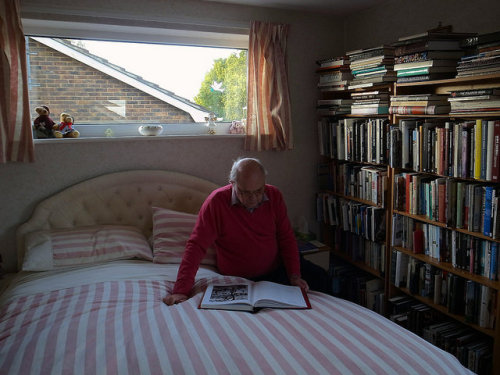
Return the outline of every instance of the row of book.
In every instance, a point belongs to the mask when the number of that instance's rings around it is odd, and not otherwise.
[[[391,96],[390,99],[389,113],[401,115],[473,115],[477,116],[482,115],[494,115],[500,113],[500,88],[488,88],[486,89],[462,90],[452,91],[449,95],[437,94],[415,94]]]
[[[384,300],[385,296],[383,283],[381,279],[375,278],[371,275],[360,270],[345,262],[332,258],[329,268],[329,273],[332,283],[332,289],[333,295],[353,302],[366,307],[380,314],[385,315],[385,305]]]
[[[385,243],[371,241],[361,236],[351,232],[342,230],[340,227],[334,227],[331,233],[336,242],[334,248],[337,253],[341,253],[351,261],[364,264],[372,270],[382,275],[385,273],[385,252],[386,248]]]
[[[336,99],[318,99],[317,112],[320,116],[332,116],[349,114],[362,116],[367,115],[396,114],[402,115],[488,115],[500,113],[500,88],[451,91],[449,95],[437,94],[414,94],[389,96],[388,88],[364,92],[351,92],[351,99],[340,98]]]
[[[423,254],[442,262],[449,263],[455,268],[466,271],[470,273],[488,278],[492,280],[498,280],[499,272],[499,263],[498,259],[499,243],[483,239],[460,232],[452,231],[428,223],[424,223],[402,215],[394,214],[392,218],[392,227],[393,229],[391,241],[392,246],[405,249],[415,254]]]
[[[500,239],[500,218],[499,201],[500,189],[494,186],[462,181],[413,173],[400,173],[394,176],[394,209],[403,212],[414,215],[423,215],[427,219],[445,224],[450,228],[456,228],[478,233],[496,239]]]
[[[370,202],[381,207],[385,207],[385,198],[387,187],[387,171],[384,167],[370,166],[364,166],[359,164],[347,163],[339,164],[331,163],[329,171],[331,179],[336,182],[330,190],[343,196],[357,198],[361,200]]]
[[[491,374],[492,360],[492,339],[477,332],[466,326],[455,321],[452,321],[444,315],[417,300],[410,296],[402,295],[393,297],[389,299],[389,316],[392,321],[417,334],[434,345],[456,356],[461,363],[475,373],[488,375]]]
[[[384,164],[388,162],[389,154],[389,148],[388,146],[390,123],[388,119],[358,119],[348,118],[335,120],[333,119],[323,118],[318,122],[319,148],[320,154],[334,159],[341,160]]]
[[[417,171],[436,173],[440,175],[461,178],[471,178],[496,182],[500,181],[500,120],[482,120],[447,122],[412,119],[401,119],[398,124],[391,126],[389,144],[389,164],[394,168],[408,168]]]
[[[453,32],[450,25],[429,30],[424,33],[402,37],[392,44],[350,51],[344,56],[326,59],[318,60],[320,79],[318,86],[324,91],[339,91],[349,89],[364,88],[383,83],[396,81],[400,83],[432,80],[483,74],[491,74],[500,72],[500,32],[478,35],[474,33],[461,33]]]
[[[431,299],[435,305],[445,306],[450,313],[464,316],[466,322],[476,324],[483,328],[494,329],[496,322],[496,290],[486,286],[445,271],[393,249],[391,269],[391,282],[398,287],[407,289],[412,294]]]
[[[331,226],[337,226],[343,230],[359,235],[370,241],[384,241],[385,237],[385,209],[381,207],[372,206],[338,197],[328,193],[319,193],[317,196],[317,220]]]
[[[402,95],[390,97],[390,104],[388,112],[391,114],[408,115],[476,115],[474,116],[497,114],[500,109],[500,89],[495,88],[489,89],[465,90],[451,92],[450,95],[424,94]]]

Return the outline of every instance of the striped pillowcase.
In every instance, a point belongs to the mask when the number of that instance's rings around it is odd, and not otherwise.
[[[154,263],[170,263],[179,264],[183,256],[186,244],[196,223],[197,215],[156,207],[153,207],[153,259]],[[216,258],[215,249],[210,247],[200,264],[216,266]]]
[[[113,260],[138,258],[152,261],[152,250],[145,236],[138,228],[129,226],[100,225],[67,229],[33,232],[26,237],[26,251],[23,263],[22,269],[26,271],[43,271],[63,267],[78,265],[98,263]]]

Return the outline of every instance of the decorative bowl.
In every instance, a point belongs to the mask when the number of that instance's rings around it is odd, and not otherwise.
[[[160,125],[140,125],[138,129],[139,133],[144,136],[156,136],[161,134],[164,128]]]

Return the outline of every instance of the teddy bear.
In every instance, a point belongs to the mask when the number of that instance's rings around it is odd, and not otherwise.
[[[229,134],[245,134],[245,126],[244,121],[241,121],[233,120],[230,126],[229,130]]]
[[[61,113],[60,118],[60,123],[54,126],[54,136],[57,138],[77,138],[81,134],[77,130],[73,128],[73,117],[66,113]]]
[[[35,110],[38,116],[34,121],[34,137],[42,139],[43,138],[53,138],[54,136],[53,130],[55,125],[56,125],[49,115],[50,115],[50,110],[48,106],[42,105],[43,106],[36,107]]]

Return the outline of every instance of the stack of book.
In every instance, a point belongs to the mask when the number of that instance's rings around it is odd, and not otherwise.
[[[323,116],[331,116],[347,114],[351,114],[351,105],[354,101],[350,99],[320,99],[317,103],[317,111],[318,115]]]
[[[500,73],[500,32],[493,32],[495,33],[484,34],[468,38],[464,40],[463,45],[475,48],[475,53],[471,55],[463,57],[462,58],[457,67],[457,78],[479,75],[494,74]]]
[[[392,82],[396,80],[396,75],[393,69],[394,61],[394,48],[390,46],[381,46],[367,49],[363,49],[347,52],[350,62],[350,67],[353,79],[349,85],[350,89],[370,87],[378,84],[382,84],[388,82]]]
[[[419,34],[399,38],[398,42],[394,43],[395,51],[395,62],[394,69],[397,73],[397,83],[421,81],[450,78],[456,75],[457,62],[464,54],[464,50],[460,48],[460,41],[472,34],[458,33],[451,32],[451,27],[443,27]]]
[[[450,104],[450,114],[472,114],[476,115],[493,114],[500,114],[500,88],[488,88],[484,89],[479,89],[456,91],[452,92],[448,100]]]
[[[382,89],[366,92],[355,92],[351,93],[352,102],[351,109],[351,113],[356,115],[377,114],[388,114],[389,106],[389,93],[387,89]]]
[[[416,94],[412,95],[405,95],[391,96],[389,112],[390,114],[411,115],[431,115],[446,114],[450,112],[450,104],[447,99],[448,99],[448,95],[426,94]]]
[[[345,56],[335,58],[319,60],[316,62],[319,66],[317,72],[320,73],[318,86],[321,91],[342,91],[347,90],[348,85],[352,77],[349,66],[349,59]]]

